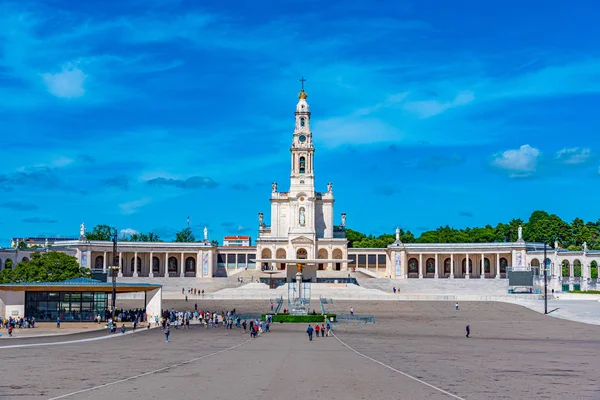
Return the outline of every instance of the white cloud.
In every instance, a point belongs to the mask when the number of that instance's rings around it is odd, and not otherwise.
[[[120,204],[119,205],[120,209],[123,214],[132,214],[137,212],[139,208],[140,208],[144,206],[149,203],[150,203],[151,200],[147,198],[143,198],[143,199],[136,200]]]
[[[42,76],[49,92],[55,96],[61,98],[77,98],[82,96],[85,94],[84,83],[88,76],[80,69],[76,66],[72,65],[67,65],[58,73],[45,73]]]
[[[74,161],[73,159],[66,157],[62,156],[52,162],[51,165],[58,168],[67,166],[73,163]]]
[[[131,228],[128,228],[120,230],[119,235],[119,236],[123,237],[130,237],[134,234],[140,233],[139,232]]]
[[[590,148],[583,148],[575,147],[573,148],[566,148],[562,149],[556,153],[556,159],[562,163],[567,164],[574,165],[583,164],[590,160],[592,153]]]
[[[496,153],[491,163],[492,166],[506,171],[509,173],[509,177],[513,178],[526,177],[530,176],[536,172],[538,160],[541,154],[539,150],[527,144],[515,150],[509,150],[502,152]]]
[[[444,112],[449,109],[465,105],[471,103],[474,99],[474,93],[469,91],[464,91],[457,94],[453,100],[449,102],[440,102],[436,100],[415,101],[406,103],[404,107],[407,111],[416,114],[421,118],[428,118]]]

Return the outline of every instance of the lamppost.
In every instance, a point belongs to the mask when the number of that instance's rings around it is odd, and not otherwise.
[[[111,272],[112,280],[112,318],[114,323],[115,319],[116,307],[116,280],[117,274],[120,269],[120,260],[117,260],[117,230],[115,229],[113,237],[113,265],[108,267]]]
[[[547,256],[546,254],[547,244],[545,240],[544,245],[544,253],[543,262],[544,282],[544,310],[545,310],[544,314],[548,314],[547,303],[547,269],[548,265],[547,260]]]

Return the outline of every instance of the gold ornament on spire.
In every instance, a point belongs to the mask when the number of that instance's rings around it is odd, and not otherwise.
[[[301,91],[298,95],[298,98],[304,100],[307,98],[307,94],[304,90],[304,83],[306,80],[303,76],[299,81],[301,82],[302,86]]]

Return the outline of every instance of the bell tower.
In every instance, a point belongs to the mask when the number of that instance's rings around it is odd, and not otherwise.
[[[291,152],[291,170],[290,195],[293,196],[301,192],[310,197],[314,196],[314,149],[310,127],[310,119],[311,115],[309,106],[306,100],[307,94],[304,89],[305,78],[300,79],[303,87],[298,95],[299,100],[296,107],[295,116],[295,127],[292,141]]]

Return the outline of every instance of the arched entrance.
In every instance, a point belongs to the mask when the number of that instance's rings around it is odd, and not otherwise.
[[[318,259],[327,259],[328,257],[328,253],[326,249],[319,249],[318,254]],[[318,270],[322,270],[326,269],[324,263],[318,263]]]
[[[484,258],[484,274],[488,274],[489,277],[490,271],[490,262],[489,258]]]
[[[11,258],[8,258],[6,259],[4,264],[5,268],[12,268],[13,264],[13,262]]]
[[[30,259],[27,257],[23,257],[21,261],[22,262],[27,263],[25,262],[29,262]]]
[[[565,277],[570,277],[570,264],[568,260],[563,260],[561,264],[561,268],[562,276]]]
[[[196,272],[196,262],[195,258],[190,256],[191,257],[187,257],[185,261],[185,273],[195,274]]]
[[[307,250],[303,248],[301,248],[297,250],[296,254],[296,258],[299,259],[307,259],[308,257]]]
[[[340,260],[342,259],[343,255],[342,250],[338,249],[334,249],[332,253],[333,257],[333,259]],[[341,262],[336,262],[335,265],[335,269],[336,271],[340,271],[341,269]]]
[[[534,276],[535,275],[540,275],[540,261],[536,259],[533,259],[531,262],[531,268]]]
[[[168,262],[168,270],[169,276],[177,276],[178,265],[177,258],[172,256],[173,257],[169,257]]]
[[[261,259],[272,259],[272,253],[270,249],[266,248],[262,250],[261,255]],[[264,270],[265,268],[269,268],[269,263],[267,262],[262,262],[261,270]]]
[[[573,261],[573,271],[574,277],[581,277],[582,275],[582,268],[581,261],[577,259]]]
[[[416,274],[418,277],[418,272],[419,264],[418,260],[415,258],[410,258],[408,262],[408,273],[409,277],[415,277]]]
[[[434,275],[435,273],[435,260],[432,258],[428,258],[426,261],[426,275]]]
[[[279,259],[284,260],[287,258],[287,254],[285,249],[281,248],[276,250],[276,258]],[[281,270],[285,270],[286,268],[286,264],[285,262],[281,262],[280,264],[279,262],[279,269]]]
[[[94,266],[95,264],[95,269],[103,269],[104,261],[104,257],[102,256],[97,256],[95,260]]]
[[[598,264],[595,260],[591,262],[590,267],[590,277],[593,279],[597,279],[598,277]]]

